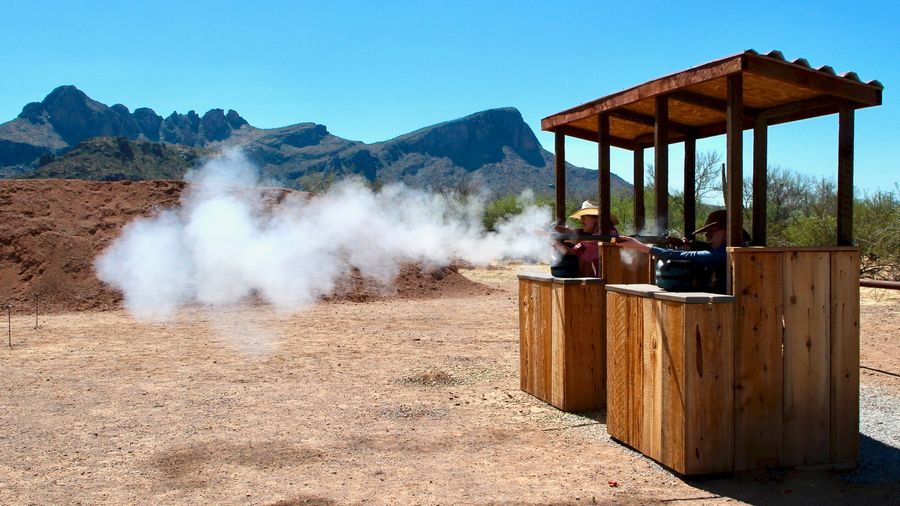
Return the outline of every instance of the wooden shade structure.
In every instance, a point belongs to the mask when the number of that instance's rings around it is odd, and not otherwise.
[[[694,161],[696,140],[722,134],[727,136],[727,175],[726,204],[728,215],[728,247],[742,244],[742,200],[743,196],[742,131],[754,130],[753,163],[753,237],[755,245],[766,245],[766,128],[771,125],[837,113],[839,117],[837,226],[837,245],[851,245],[852,235],[854,110],[881,104],[883,86],[878,81],[862,82],[853,71],[837,75],[830,66],[812,68],[805,59],[786,61],[778,50],[762,55],[749,49],[741,53],[685,70],[557,113],[542,120],[542,129],[556,133],[556,212],[559,223],[565,220],[565,136],[598,142],[598,195],[600,202],[601,234],[610,230],[610,146],[635,151],[635,226],[639,231],[644,225],[642,166],[644,148],[655,147],[656,211],[655,222],[657,235],[663,235],[668,227],[668,144],[685,142],[685,234],[693,233],[695,220]]]

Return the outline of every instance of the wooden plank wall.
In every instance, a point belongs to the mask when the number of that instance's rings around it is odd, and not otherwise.
[[[634,446],[631,435],[629,417],[631,413],[629,406],[629,399],[635,394],[630,390],[629,371],[631,355],[628,351],[629,343],[635,339],[629,335],[635,331],[632,326],[627,324],[629,297],[624,294],[607,291],[607,429],[610,436],[630,446]]]
[[[554,284],[552,288],[552,328],[551,332],[552,368],[551,404],[567,412],[588,411],[598,409],[606,404],[606,383],[605,298],[602,284],[581,285],[577,284]]]
[[[530,280],[520,279],[519,301],[520,327],[520,389],[541,399],[549,400],[551,395],[551,332],[552,328],[551,315],[551,284]]]
[[[858,457],[859,417],[859,250],[852,248],[775,250],[775,248],[732,250],[734,292],[737,302],[735,329],[735,426],[735,470],[757,469],[767,467],[854,463]]]
[[[802,465],[826,463],[830,456],[829,440],[830,428],[829,412],[830,338],[829,282],[830,270],[829,254],[825,252],[788,252],[783,255],[784,381],[783,385],[784,399],[783,462],[792,465]]]
[[[735,404],[734,431],[737,441],[734,452],[736,470],[755,469],[777,466],[782,460],[782,416],[783,394],[782,325],[781,311],[782,299],[782,253],[754,253],[733,255],[735,310],[735,342],[734,356]]]
[[[735,306],[731,304],[684,304],[684,334],[683,357],[673,357],[683,360],[684,433],[683,474],[705,474],[732,470],[734,459],[734,422],[730,414],[734,412],[734,320]]]
[[[859,398],[860,332],[859,322],[860,304],[859,286],[860,270],[860,255],[858,250],[831,254],[831,376],[830,401],[831,405],[830,422],[830,462],[837,464],[856,462],[859,452]]]
[[[643,435],[643,333],[643,298],[607,291],[607,429],[610,436],[634,448],[640,448]]]

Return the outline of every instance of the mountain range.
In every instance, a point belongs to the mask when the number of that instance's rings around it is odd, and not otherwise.
[[[164,118],[147,107],[131,111],[122,104],[108,106],[92,99],[74,86],[59,86],[39,102],[27,103],[17,118],[0,125],[0,177],[42,177],[105,180],[128,179],[179,179],[185,171],[225,148],[240,147],[260,168],[263,176],[276,180],[286,187],[313,190],[335,179],[353,174],[384,183],[399,181],[417,187],[465,189],[482,187],[496,194],[508,194],[530,189],[539,194],[553,194],[554,155],[543,148],[516,108],[492,109],[431,126],[384,141],[369,144],[332,135],[324,124],[303,123],[268,130],[252,126],[234,110],[212,109],[201,116],[190,110],[186,115],[175,112]],[[596,195],[597,172],[567,164],[567,193],[576,199]],[[613,173],[612,189],[630,191],[632,186]]]

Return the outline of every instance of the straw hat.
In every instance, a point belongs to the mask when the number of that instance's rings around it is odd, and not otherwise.
[[[599,207],[595,204],[588,200],[586,200],[581,204],[581,209],[572,214],[569,218],[574,219],[579,219],[583,216],[599,216]],[[617,225],[619,221],[615,215],[610,214],[610,220],[612,225]]]

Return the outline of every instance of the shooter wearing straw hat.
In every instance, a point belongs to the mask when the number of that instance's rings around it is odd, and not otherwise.
[[[558,251],[566,255],[573,255],[578,258],[579,268],[579,274],[583,277],[598,277],[600,272],[599,265],[599,247],[597,241],[579,241],[573,244],[562,241],[558,241],[553,245]],[[557,227],[557,231],[565,233],[600,234],[599,206],[586,199],[582,204],[580,209],[568,218],[580,220],[582,227],[574,230],[564,227]],[[618,232],[615,228],[619,220],[611,214],[611,222],[613,226],[610,231],[612,236],[619,236]]]

